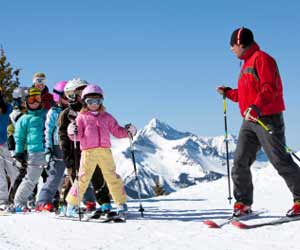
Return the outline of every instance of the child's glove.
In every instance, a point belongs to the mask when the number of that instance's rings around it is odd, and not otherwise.
[[[53,153],[51,148],[48,148],[45,153],[45,159],[47,163],[50,163],[53,157]]]
[[[135,136],[137,132],[137,130],[135,126],[131,124],[126,124],[125,127],[128,133],[130,133],[131,136]]]
[[[25,161],[26,163],[25,154],[23,153],[16,153],[13,158],[17,159],[15,160],[21,163],[22,165]]]
[[[73,122],[69,124],[67,131],[69,135],[74,136],[72,135],[77,135],[78,133],[78,128],[75,122]]]

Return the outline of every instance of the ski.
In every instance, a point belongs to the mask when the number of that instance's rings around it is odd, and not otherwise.
[[[231,224],[241,229],[250,229],[257,228],[265,226],[269,226],[278,225],[286,223],[300,220],[300,216],[292,217],[283,216],[266,222],[260,222],[252,224],[248,224],[240,221],[232,221]]]
[[[9,212],[4,210],[0,210],[0,216],[9,216],[13,214]]]
[[[126,222],[126,220],[125,216],[120,215],[113,211],[112,211],[108,213],[104,213],[100,211],[96,211],[91,215],[86,217],[85,219],[86,221],[102,223],[115,222],[115,223]]]
[[[78,217],[70,217],[62,215],[57,215],[52,218],[63,220],[78,221],[85,222],[104,223],[119,223],[126,222],[126,218],[123,216],[119,215],[115,212],[110,212],[106,214],[101,213],[97,213],[97,211],[91,215],[84,214],[81,219],[80,221]]]
[[[248,214],[237,217],[232,216],[232,215],[227,218],[219,220],[217,222],[214,220],[206,220],[202,222],[210,228],[220,228],[235,221],[238,221],[252,219],[257,217],[262,214],[266,212],[268,210],[263,209],[261,210],[254,211],[250,214]]]

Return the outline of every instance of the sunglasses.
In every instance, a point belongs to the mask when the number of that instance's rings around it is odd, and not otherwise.
[[[41,96],[39,95],[34,95],[36,96],[31,96],[27,98],[27,102],[28,104],[32,104],[36,102],[39,103],[41,103],[42,99],[41,101]]]
[[[89,105],[101,105],[103,103],[103,99],[101,98],[86,98],[85,101],[86,104]]]

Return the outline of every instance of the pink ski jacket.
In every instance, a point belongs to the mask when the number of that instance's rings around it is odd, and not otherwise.
[[[76,140],[80,141],[80,146],[81,150],[83,150],[100,147],[105,148],[110,148],[111,146],[110,137],[110,133],[117,138],[124,138],[128,137],[127,130],[119,125],[113,116],[106,112],[101,112],[96,114],[89,112],[80,113],[76,119],[76,123],[78,127],[78,132]]]

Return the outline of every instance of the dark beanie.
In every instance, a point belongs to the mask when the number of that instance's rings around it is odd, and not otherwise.
[[[231,46],[234,46],[235,44],[239,45],[241,44],[247,47],[253,43],[254,42],[254,38],[253,34],[251,30],[247,28],[242,27],[237,29],[232,33],[230,43]]]

